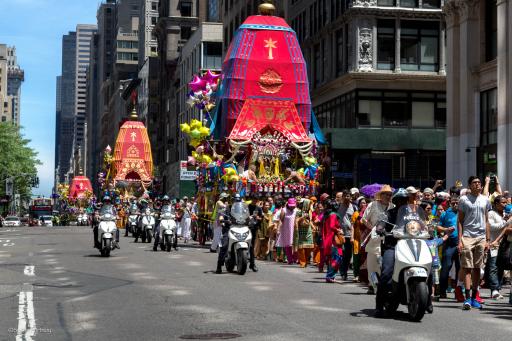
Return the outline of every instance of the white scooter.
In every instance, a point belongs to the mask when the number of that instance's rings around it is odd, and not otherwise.
[[[77,217],[77,225],[80,226],[88,226],[89,224],[88,215],[85,213],[80,213]]]
[[[98,228],[98,244],[100,252],[103,257],[109,257],[111,252],[115,247],[115,243],[114,239],[117,229],[115,221],[116,221],[116,216],[110,211],[106,210],[104,211],[100,211],[100,220]]]
[[[249,227],[245,224],[249,216],[249,211],[247,205],[240,201],[235,201],[231,208],[230,214],[234,218],[235,223],[231,225],[228,234],[229,239],[228,250],[224,263],[228,272],[233,272],[236,264],[238,274],[244,275],[247,269],[247,265],[249,260],[249,248],[251,247],[252,235]],[[227,220],[223,223],[229,223]]]
[[[125,227],[129,230],[126,232],[131,232],[134,237],[137,232],[137,225],[139,217],[138,214],[130,214],[128,217],[127,226]]]
[[[177,227],[175,219],[175,214],[169,209],[164,208],[160,216],[161,219],[160,224],[160,232],[161,236],[159,236],[160,240],[160,247],[162,251],[165,250],[168,252],[170,252],[173,245],[174,245],[176,250],[177,240],[177,235],[176,233]]]
[[[393,290],[392,295],[387,295],[388,301],[385,305],[385,309],[390,313],[394,313],[400,304],[407,305],[410,318],[414,321],[420,321],[423,317],[430,302],[429,297],[429,290],[427,284],[432,265],[432,256],[425,240],[429,238],[428,228],[421,217],[426,217],[421,208],[415,208],[416,211],[411,211],[410,205],[404,205],[399,210],[397,217],[397,224],[393,226],[392,232],[385,235],[392,235],[398,241],[395,247],[395,262],[392,280],[393,284]]]
[[[142,217],[140,235],[141,239],[143,243],[146,242],[151,243],[152,238],[152,234],[155,224],[155,220],[149,208],[146,208],[144,215]],[[139,236],[138,234],[135,241],[136,243]]]

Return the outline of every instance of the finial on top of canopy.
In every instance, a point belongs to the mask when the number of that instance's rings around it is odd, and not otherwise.
[[[261,4],[260,4],[258,8],[260,16],[261,15],[270,15],[268,16],[274,15],[274,13],[276,9],[272,2],[272,0],[266,0]]]

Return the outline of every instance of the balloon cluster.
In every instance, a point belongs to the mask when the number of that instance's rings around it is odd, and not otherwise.
[[[195,75],[192,81],[188,83],[189,87],[191,90],[188,94],[188,98],[187,102],[190,106],[194,106],[201,110],[206,110],[207,113],[211,112],[215,106],[215,102],[213,98],[213,94],[217,91],[220,81],[221,75],[213,73],[210,69],[204,75],[200,77]]]
[[[224,175],[220,178],[226,183],[236,182],[240,180],[240,178],[237,173],[236,169],[232,167],[225,167],[223,170]]]
[[[180,128],[183,133],[189,135],[190,139],[190,146],[197,147],[200,143],[200,142],[210,135],[210,130],[208,127],[204,126],[202,122],[193,118],[190,123],[190,124],[186,123],[180,124]]]

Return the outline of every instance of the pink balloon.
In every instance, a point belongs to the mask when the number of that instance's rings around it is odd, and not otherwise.
[[[196,159],[194,157],[190,156],[188,156],[187,164],[188,163],[189,165],[193,165],[192,166],[196,164]]]
[[[192,81],[188,83],[188,84],[190,88],[194,93],[205,89],[206,85],[206,81],[200,78],[196,75],[194,75],[194,77]]]
[[[206,75],[205,75],[201,78],[207,82],[207,83],[211,85],[213,84],[217,84],[218,81],[221,76],[221,74],[216,74],[211,72],[211,70],[207,70]]]

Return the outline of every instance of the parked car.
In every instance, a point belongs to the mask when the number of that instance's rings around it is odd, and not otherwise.
[[[40,217],[41,225],[44,226],[53,226],[53,217],[51,216],[42,216]]]
[[[17,227],[21,226],[21,222],[19,218],[16,216],[7,216],[4,221],[3,224],[4,227]]]

